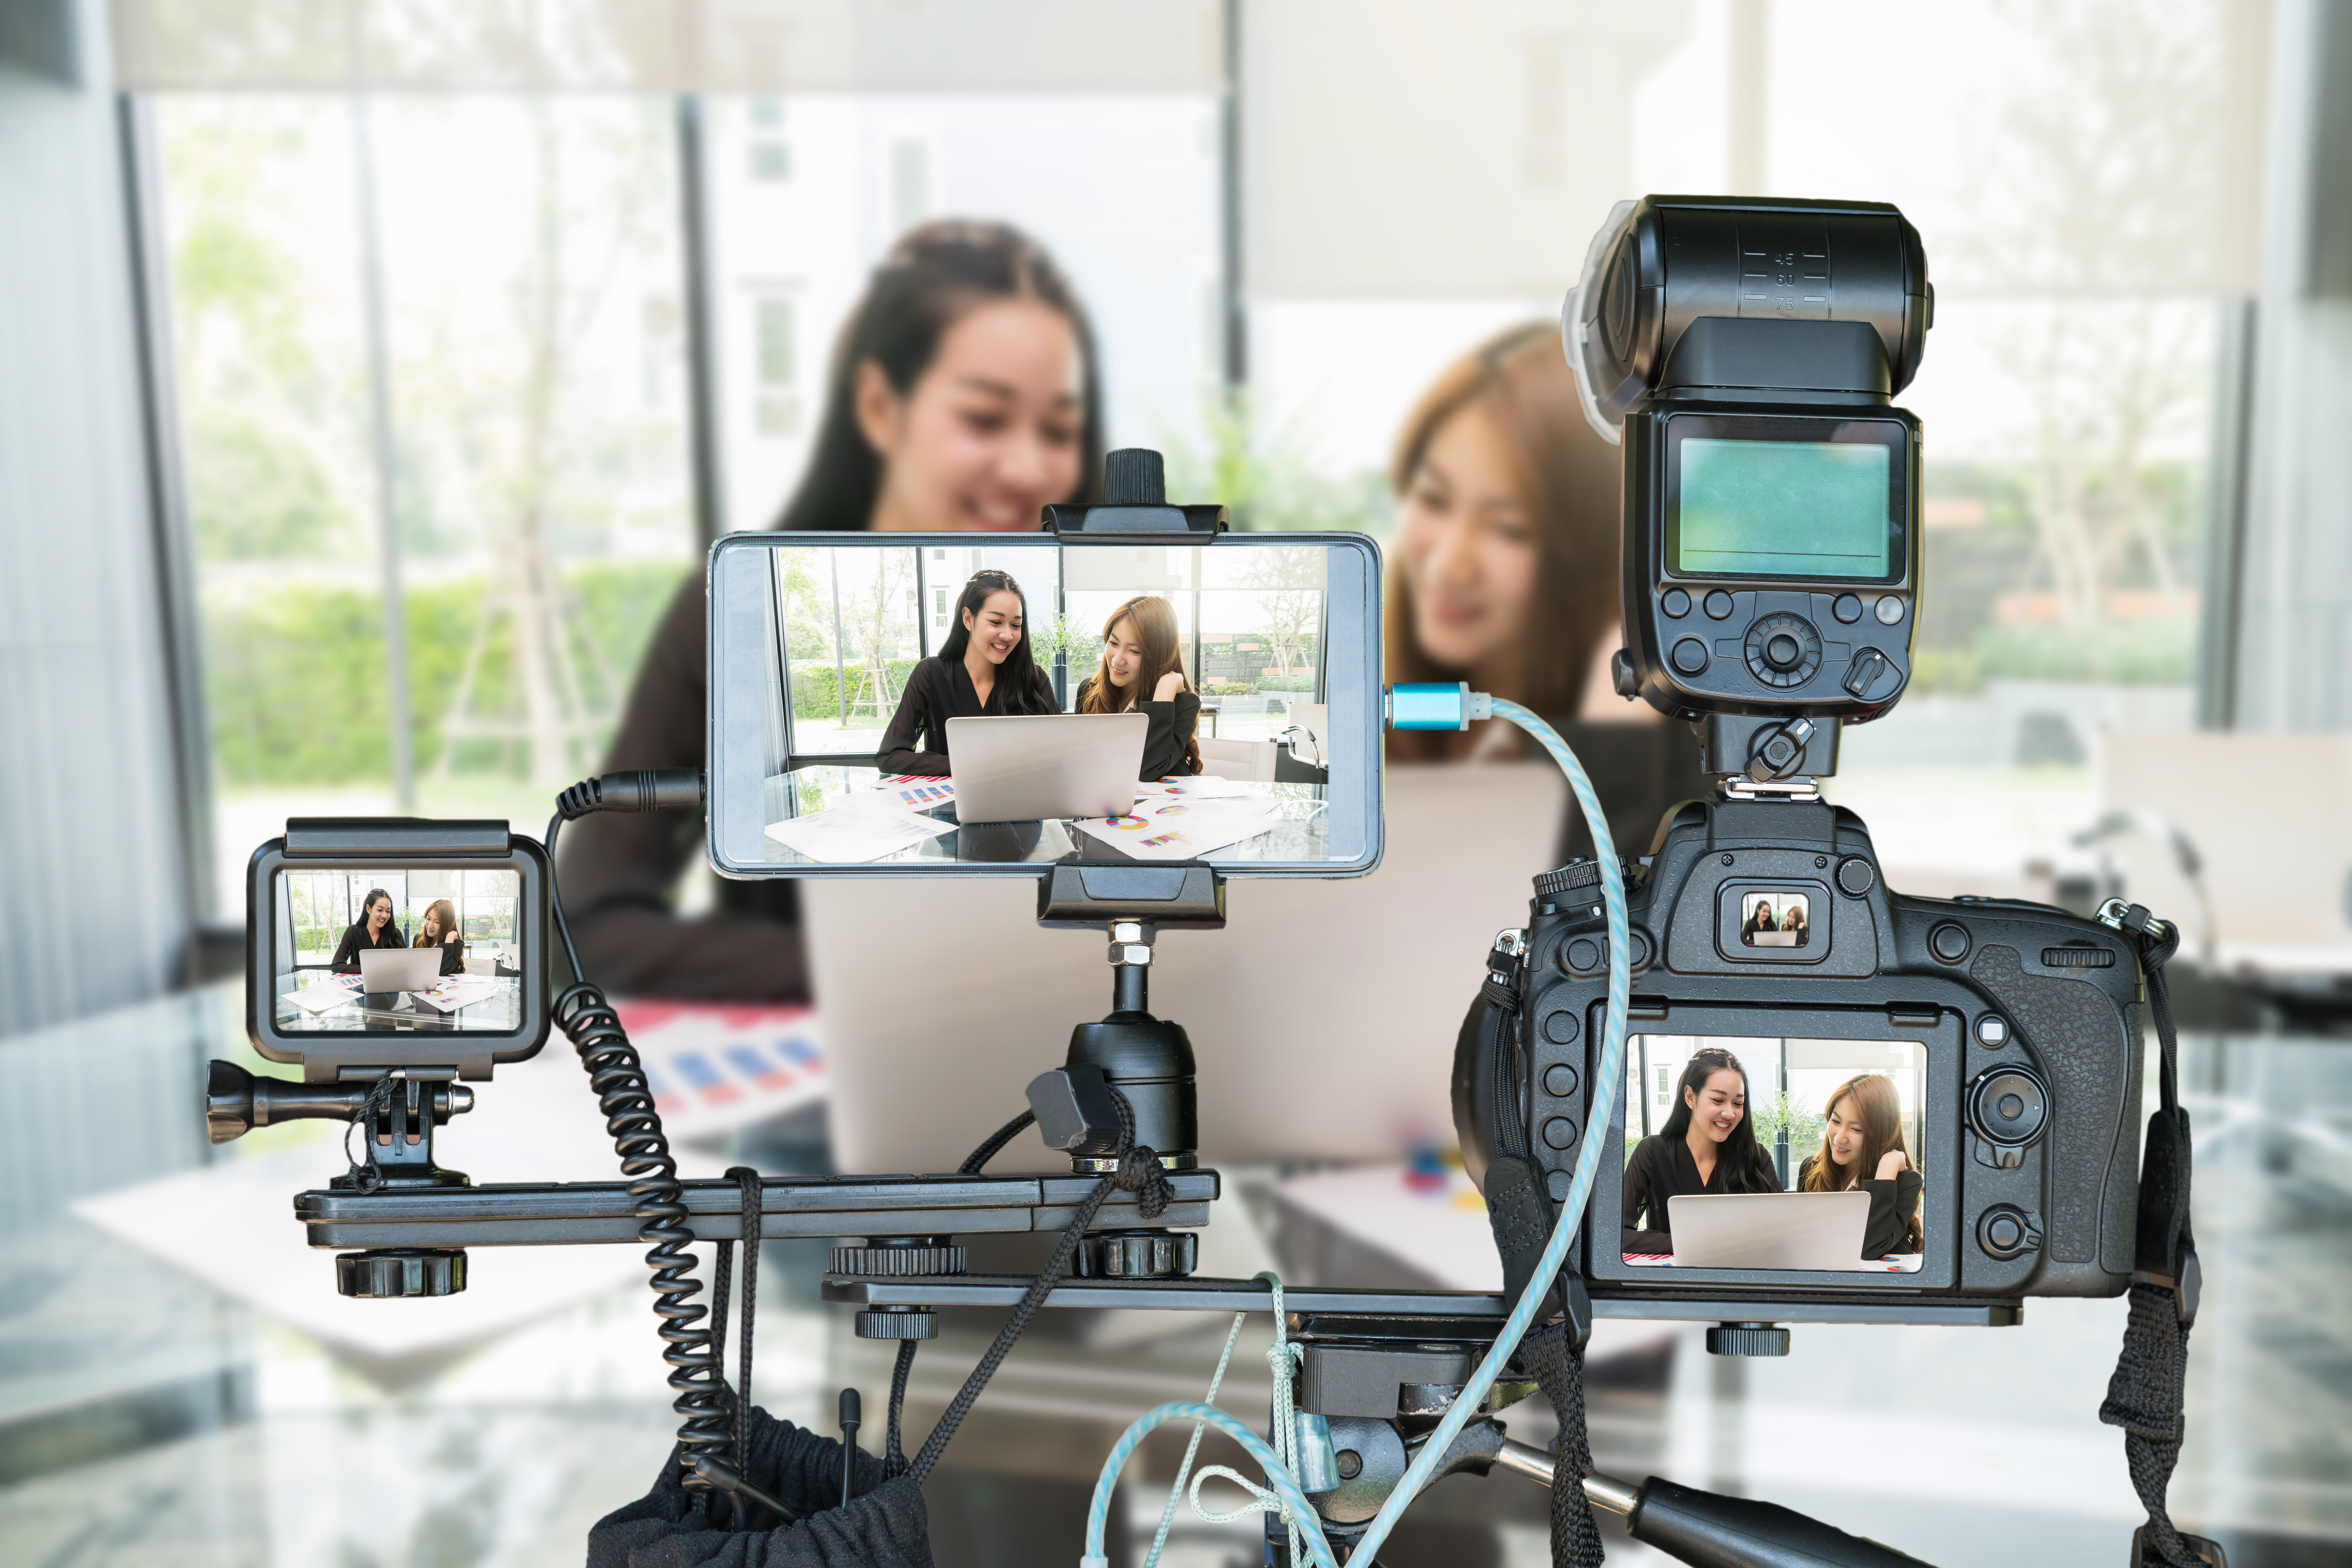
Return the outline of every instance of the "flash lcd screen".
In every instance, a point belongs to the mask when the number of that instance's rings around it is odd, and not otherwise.
[[[1806,442],[1691,437],[1679,441],[1679,515],[1674,535],[1672,570],[1678,574],[1817,578],[1883,579],[1889,576],[1893,534],[1889,513],[1891,450],[1878,442]]]

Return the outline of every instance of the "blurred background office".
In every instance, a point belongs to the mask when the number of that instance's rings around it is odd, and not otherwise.
[[[292,815],[407,813],[543,821],[554,789],[598,765],[659,614],[716,536],[773,523],[810,455],[836,329],[896,238],[936,216],[1013,222],[1053,253],[1091,313],[1110,444],[1162,447],[1180,499],[1228,502],[1238,528],[1393,530],[1388,466],[1400,426],[1444,366],[1517,321],[1555,315],[1612,202],[1650,191],[1895,201],[1922,233],[1938,296],[1929,354],[1906,403],[1925,419],[1927,581],[1914,684],[1891,718],[1849,733],[1832,795],[1869,820],[1895,887],[2087,902],[2117,888],[2184,918],[2211,1116],[2213,1234],[2240,1226],[2292,1289],[2247,1304],[2229,1371],[2193,1389],[2189,1515],[2256,1564],[2338,1561],[2352,1534],[2352,1338],[2311,1306],[2352,1285],[2352,1077],[2342,1058],[2352,939],[2352,7],[2335,0],[1979,1],[1902,9],[1839,0],[1525,0],[1468,7],[1418,0],[16,0],[0,8],[0,1086],[61,1110],[12,1142],[0,1261],[0,1531],[39,1562],[128,1562],[163,1530],[233,1562],[320,1562],[353,1542],[416,1563],[568,1561],[584,1522],[643,1487],[667,1440],[640,1289],[625,1279],[491,1336],[403,1360],[285,1325],[68,1215],[68,1202],[213,1161],[188,1113],[202,1057],[232,1051],[247,857]],[[1921,1342],[1821,1330],[1779,1367],[1643,1361],[1595,1440],[1681,1479],[1852,1502],[1857,1482],[1730,1441],[1725,1412],[1876,1408],[1829,1347],[1898,1357],[1916,1390],[1967,1390],[2002,1366],[2002,1334]],[[2023,1503],[2050,1554],[2006,1540],[1937,1460],[1883,1476],[1888,1539],[1936,1558],[1934,1526],[2028,1563],[2121,1549],[2121,1447],[2092,1422],[2096,1379],[2065,1412],[2032,1417],[2095,1501],[2046,1488]],[[1024,1466],[943,1502],[942,1556],[1091,1472],[1103,1445],[1034,1413]],[[1495,1479],[1456,1506],[1459,1561],[1540,1561],[1540,1496],[1497,1523],[1473,1516],[1524,1483]],[[1162,1347],[1091,1394],[1105,1419],[1200,1389],[1207,1363]],[[775,1373],[785,1403],[843,1375],[812,1305]],[[398,1457],[437,1433],[499,1484],[462,1502],[467,1467],[397,1482]],[[2112,1345],[2105,1316],[2029,1313],[2084,1332],[2018,1364],[2065,1367]],[[92,1289],[161,1312],[98,1330],[70,1310]],[[330,1414],[376,1427],[269,1471]],[[1236,656],[1223,694],[1242,702],[1294,687]],[[1006,1408],[1066,1412],[1073,1395],[1041,1370]],[[1984,1446],[1930,1420],[1905,1430],[1937,1456]],[[217,1518],[170,1500],[225,1477]],[[2270,1397],[2289,1418],[2257,1442],[2246,1424]],[[362,1473],[398,1495],[371,1514]]]

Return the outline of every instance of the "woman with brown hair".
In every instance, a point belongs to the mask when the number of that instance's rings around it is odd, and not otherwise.
[[[419,948],[436,947],[440,949],[439,974],[447,975],[464,973],[463,942],[452,904],[447,899],[436,900],[429,905],[420,923],[412,945]]]
[[[1383,616],[1388,681],[1460,681],[1555,718],[1591,717],[1589,693],[1606,693],[1606,655],[1618,645],[1619,452],[1594,434],[1583,416],[1554,323],[1531,322],[1503,332],[1450,366],[1423,395],[1399,434],[1389,477],[1400,508],[1389,554],[1391,590]],[[1392,761],[1456,761],[1522,754],[1524,744],[1509,723],[1486,721],[1464,732],[1411,731],[1387,738]],[[1648,713],[1612,700],[1606,708],[1615,717],[1636,721]]]
[[[1924,1179],[1908,1160],[1899,1100],[1894,1082],[1883,1074],[1864,1073],[1852,1078],[1832,1092],[1826,1110],[1822,1148],[1803,1163],[1797,1188],[1803,1192],[1839,1192],[1860,1189],[1871,1194],[1870,1211],[1861,1256],[1868,1259],[1923,1251],[1923,1235],[1917,1211]]]
[[[1081,713],[1109,714],[1140,710],[1150,721],[1139,777],[1146,781],[1202,773],[1202,758],[1195,733],[1201,704],[1183,670],[1179,626],[1173,608],[1163,596],[1145,595],[1129,600],[1114,610],[1105,625],[1101,667],[1081,685],[1076,710]]]

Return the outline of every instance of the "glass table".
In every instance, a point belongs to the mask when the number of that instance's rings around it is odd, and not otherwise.
[[[1076,853],[1089,860],[1130,860],[1110,842],[1081,831],[1066,819],[956,826],[952,805],[941,805],[924,815],[950,826],[948,831],[858,864],[1049,863]],[[1326,786],[1318,783],[1237,783],[1234,789],[1275,802],[1276,816],[1265,831],[1203,857],[1218,866],[1318,861],[1329,858]],[[836,810],[877,785],[885,775],[876,767],[815,764],[768,776],[765,782],[764,821],[772,824]],[[774,867],[843,863],[817,861],[764,834],[761,840],[764,862]]]
[[[486,996],[446,1013],[407,993],[349,991],[352,1000],[321,1012],[312,1012],[295,1002],[294,994],[326,987],[341,989],[337,977],[325,970],[301,969],[279,974],[274,1011],[275,1025],[282,1031],[305,1033],[375,1032],[388,1029],[440,1032],[482,1031],[513,1032],[520,1019],[520,978],[513,975],[492,976],[493,990]]]

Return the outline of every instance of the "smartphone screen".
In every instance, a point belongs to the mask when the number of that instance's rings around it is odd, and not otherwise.
[[[742,533],[715,546],[710,563],[710,858],[728,876],[1037,874],[1051,861],[1209,862],[1234,875],[1342,877],[1368,872],[1379,860],[1379,553],[1362,535],[1270,534],[1173,535],[1170,542],[1089,542],[1045,535]]]

